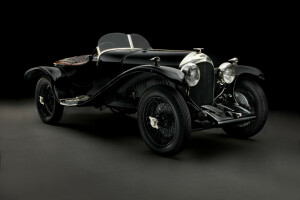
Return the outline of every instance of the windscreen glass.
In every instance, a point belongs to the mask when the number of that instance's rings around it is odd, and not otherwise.
[[[124,48],[131,48],[129,40],[128,35],[123,33],[110,33],[101,37],[98,42],[98,46],[100,50],[100,52],[102,52],[109,49]],[[136,34],[131,34],[131,37],[133,48],[152,49],[149,43],[143,36]]]
[[[147,49],[151,49],[151,47],[148,41],[142,36],[138,34],[131,34],[132,41],[134,48],[140,48]]]
[[[99,39],[98,44],[99,47],[101,52],[107,50],[107,49],[120,48],[130,48],[130,46],[127,35],[123,33],[111,33],[103,36]]]

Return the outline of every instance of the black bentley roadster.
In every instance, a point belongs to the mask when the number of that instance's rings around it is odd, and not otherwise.
[[[240,138],[248,138],[258,133],[264,126],[268,112],[268,106],[266,97],[259,83],[264,79],[262,72],[256,68],[238,64],[238,59],[234,58],[216,67],[210,57],[203,53],[201,48],[196,48],[192,51],[180,50],[153,49],[145,38],[137,34],[111,33],[105,35],[100,38],[94,54],[67,58],[54,62],[54,66],[41,66],[29,69],[25,74],[25,79],[37,80],[35,99],[37,110],[42,121],[51,124],[59,122],[63,114],[64,106],[80,107],[84,106],[105,107],[109,108],[114,112],[124,114],[132,114],[137,112],[139,129],[146,144],[152,151],[160,155],[167,156],[175,155],[183,149],[191,131],[217,127],[222,127],[229,136]]]

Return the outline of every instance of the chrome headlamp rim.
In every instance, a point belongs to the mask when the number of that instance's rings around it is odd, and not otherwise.
[[[196,64],[192,63],[187,63],[182,66],[181,70],[185,75],[185,80],[189,87],[193,87],[193,86],[197,85],[200,80],[200,73],[201,73],[199,68]]]
[[[228,62],[224,62],[226,63],[222,63],[218,68],[219,73],[218,71],[218,73],[219,77],[222,82],[222,83],[229,84],[230,84],[235,80],[236,74],[235,70],[234,65]]]

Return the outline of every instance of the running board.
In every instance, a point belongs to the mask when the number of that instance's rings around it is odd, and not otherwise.
[[[89,99],[89,96],[83,95],[73,98],[70,98],[60,99],[60,105],[72,107],[70,106],[77,106],[79,102],[85,101]]]
[[[227,116],[223,111],[217,108],[210,105],[205,105],[200,107],[203,109],[203,113],[204,113],[214,121],[218,125],[222,125],[226,124],[237,123],[241,122],[248,121],[252,120],[256,118],[256,116],[252,115],[243,116],[242,113],[234,113],[235,115],[235,117],[231,116]]]

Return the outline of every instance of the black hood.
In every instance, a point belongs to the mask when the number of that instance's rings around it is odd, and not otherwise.
[[[178,68],[180,63],[184,58],[184,57],[188,55],[191,51],[177,50],[140,50],[126,56],[123,60],[123,70],[127,70],[138,65],[152,64],[154,63],[150,59],[157,56],[161,58],[159,64],[163,66]]]

